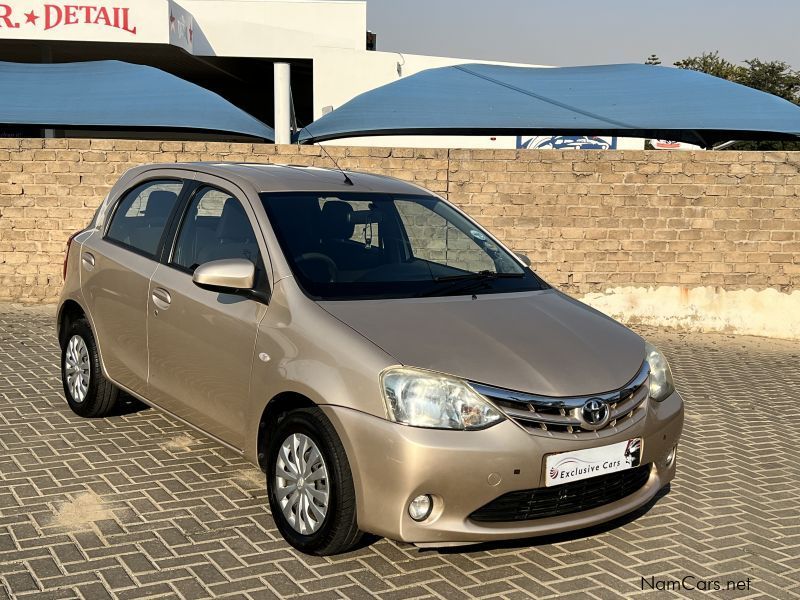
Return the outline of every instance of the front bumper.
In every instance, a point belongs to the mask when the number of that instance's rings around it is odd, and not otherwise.
[[[404,426],[353,410],[340,407],[322,407],[338,432],[347,453],[355,484],[359,528],[370,533],[419,545],[440,546],[539,536],[583,528],[617,518],[646,504],[675,476],[675,461],[667,465],[667,456],[678,443],[683,424],[683,402],[677,391],[661,403],[649,400],[647,417],[609,437],[562,439],[529,433],[509,420],[483,431],[452,431],[425,429]],[[648,481],[637,491],[622,499],[590,510],[535,520],[511,522],[477,522],[468,518],[474,511],[507,492],[544,487],[543,458],[548,454],[612,444],[636,437],[643,438],[642,465],[651,464]],[[431,494],[435,500],[431,517],[421,523],[413,521],[407,513],[408,501],[421,494]]]

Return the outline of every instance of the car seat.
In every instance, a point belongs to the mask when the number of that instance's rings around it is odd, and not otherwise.
[[[241,204],[235,198],[229,197],[224,203],[218,226],[210,239],[202,240],[198,239],[197,262],[199,264],[215,260],[233,258],[243,258],[249,260],[255,264],[258,259],[258,245],[250,222]],[[198,229],[198,237],[202,235],[207,236],[206,230]]]
[[[171,191],[163,190],[157,190],[150,193],[142,216],[133,218],[137,224],[136,228],[132,230],[127,241],[133,247],[153,253],[155,252],[167,223],[169,216],[177,201],[177,194]]]

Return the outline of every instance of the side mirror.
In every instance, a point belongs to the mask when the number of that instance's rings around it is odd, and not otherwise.
[[[516,253],[516,255],[523,263],[526,267],[530,267],[531,265],[531,261],[528,256],[522,253]]]
[[[224,259],[212,261],[202,264],[195,269],[193,276],[193,282],[200,287],[220,291],[231,292],[235,290],[250,290],[254,287],[255,271],[255,265],[250,261],[243,259]]]

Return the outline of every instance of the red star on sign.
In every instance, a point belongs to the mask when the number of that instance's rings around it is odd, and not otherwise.
[[[26,24],[32,24],[36,25],[36,21],[39,17],[37,16],[33,10],[32,9],[29,13],[25,13],[26,19]]]

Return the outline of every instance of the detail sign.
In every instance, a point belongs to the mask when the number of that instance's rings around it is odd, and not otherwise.
[[[93,25],[110,27],[123,30],[136,36],[136,28],[130,21],[130,7],[104,7],[106,6],[43,4],[39,8],[31,7],[29,11],[23,14],[24,20],[16,18],[13,7],[7,4],[0,4],[0,26],[12,29],[17,29],[23,26],[37,28],[42,28],[46,31],[57,27],[75,25]]]
[[[0,0],[0,39],[62,40],[66,41],[155,43],[172,44],[191,51],[194,23],[191,14],[171,0],[131,0],[127,2],[108,0],[94,0],[86,3],[49,1],[45,2],[14,0]]]

